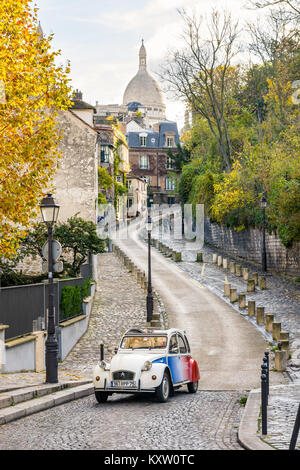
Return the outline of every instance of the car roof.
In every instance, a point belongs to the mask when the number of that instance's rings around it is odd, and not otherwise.
[[[128,335],[138,335],[136,336],[143,335],[152,335],[150,334],[157,335],[165,335],[169,336],[174,333],[178,332],[185,335],[187,333],[183,330],[173,328],[166,330],[160,330],[149,327],[150,328],[132,328],[126,331],[123,335],[123,336]]]

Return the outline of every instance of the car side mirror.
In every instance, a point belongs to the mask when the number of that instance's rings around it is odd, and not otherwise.
[[[114,354],[117,354],[118,350],[117,346],[115,349],[114,347]]]

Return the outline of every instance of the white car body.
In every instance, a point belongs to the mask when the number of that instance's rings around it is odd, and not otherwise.
[[[176,329],[162,330],[128,330],[122,338],[120,345],[121,346],[123,338],[127,336],[131,338],[135,335],[139,337],[148,336],[162,336],[167,337],[167,343],[165,348],[141,349],[123,349],[119,347],[110,364],[108,364],[103,361],[96,365],[93,372],[93,380],[95,392],[114,393],[124,393],[155,392],[162,382],[165,372],[168,371],[171,386],[175,389],[185,384],[199,380],[199,373],[197,363],[191,358],[191,354],[187,338],[184,331]],[[179,336],[186,346],[186,352],[182,346],[180,350],[171,353],[169,350],[171,336],[173,341],[175,336],[179,343]],[[150,369],[145,371],[145,362]]]

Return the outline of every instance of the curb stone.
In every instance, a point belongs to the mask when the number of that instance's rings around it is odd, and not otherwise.
[[[238,442],[247,450],[274,450],[272,447],[262,441],[257,433],[258,421],[260,410],[260,403],[261,391],[255,389],[249,393],[247,401],[241,422],[239,427],[238,436]]]

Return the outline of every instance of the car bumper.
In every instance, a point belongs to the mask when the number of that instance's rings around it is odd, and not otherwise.
[[[119,393],[133,394],[140,393],[144,393],[155,392],[156,389],[154,388],[145,389],[139,388],[141,389],[135,388],[137,389],[127,388],[108,387],[106,388],[98,388],[94,387],[94,391],[96,392],[100,392]]]

